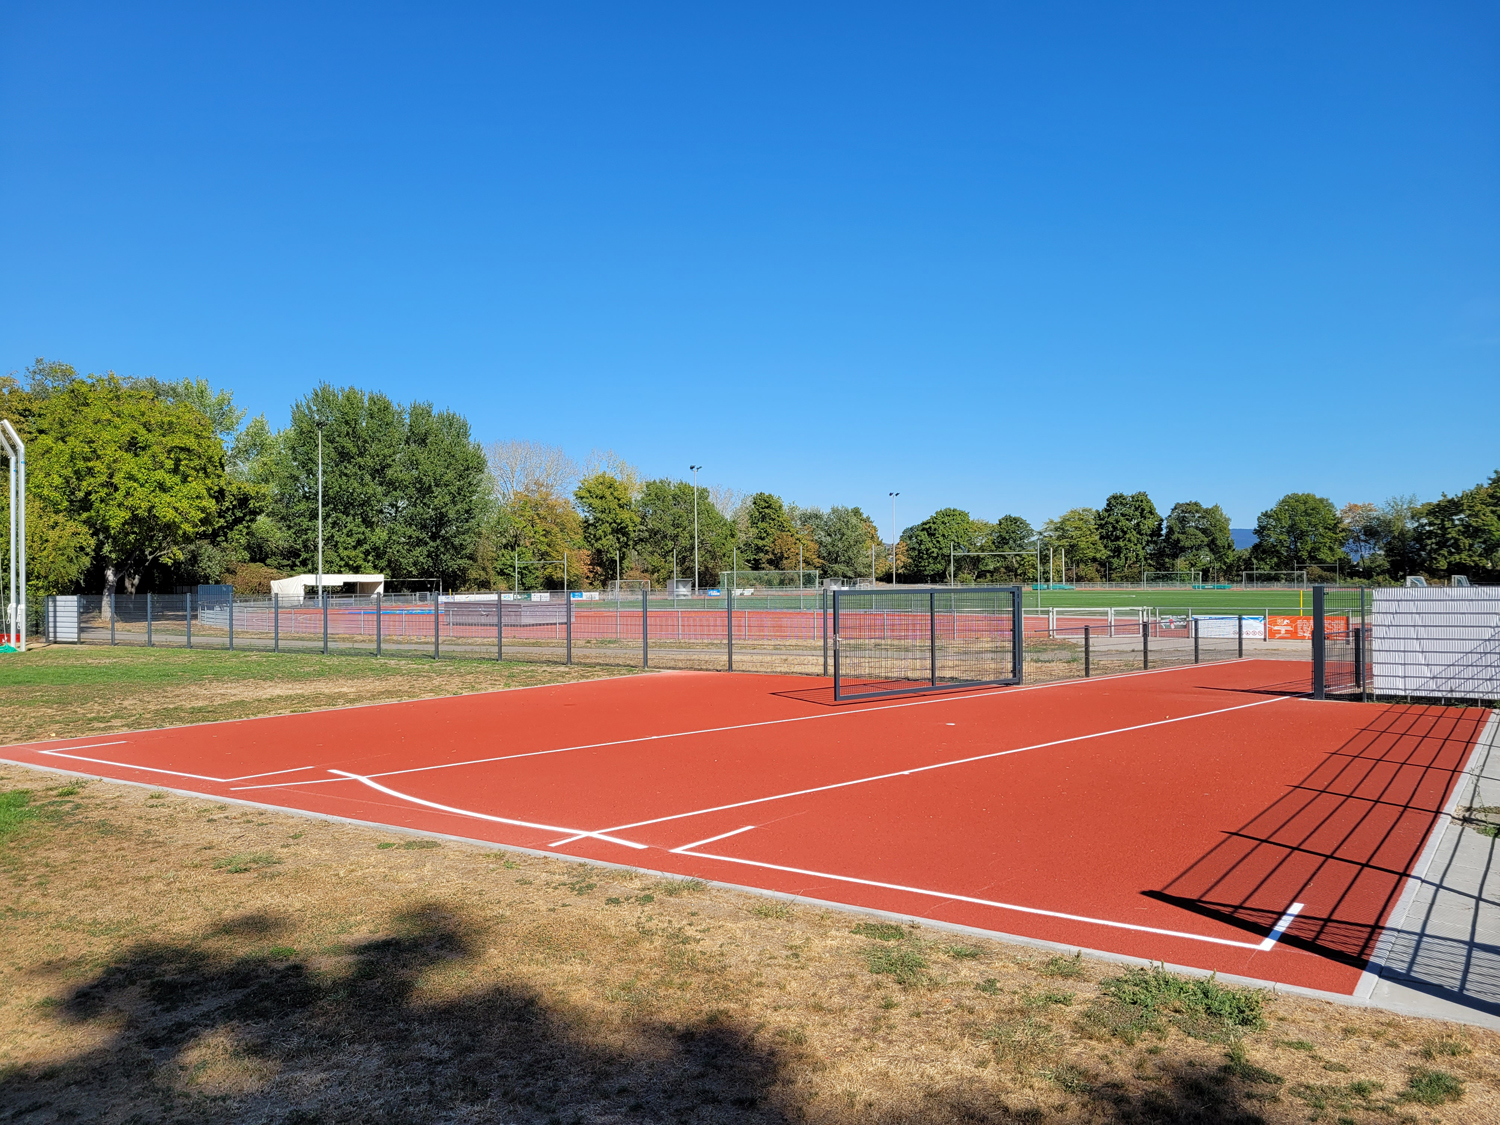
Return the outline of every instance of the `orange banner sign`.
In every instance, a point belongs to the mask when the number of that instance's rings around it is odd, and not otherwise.
[[[1271,615],[1267,619],[1267,635],[1270,639],[1299,640],[1311,640],[1313,627],[1313,616],[1303,616]],[[1349,630],[1349,620],[1347,616],[1326,616],[1325,621],[1325,631],[1327,635],[1347,634]]]

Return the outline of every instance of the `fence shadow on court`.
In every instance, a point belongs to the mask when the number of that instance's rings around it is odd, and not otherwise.
[[[1429,706],[1391,706],[1371,711],[1367,724],[1264,810],[1236,830],[1227,831],[1220,842],[1161,889],[1144,892],[1149,897],[1264,937],[1291,903],[1310,897],[1322,907],[1303,910],[1280,941],[1353,967],[1366,967],[1384,930],[1380,923],[1393,907],[1441,812],[1445,795],[1486,720],[1488,712]]]

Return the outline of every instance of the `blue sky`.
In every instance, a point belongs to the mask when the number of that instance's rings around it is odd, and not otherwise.
[[[45,355],[91,371],[207,379],[282,425],[292,400],[323,379],[460,409],[480,439],[535,438],[576,454],[608,446],[656,476],[704,463],[703,480],[817,504],[860,503],[885,527],[894,488],[902,527],[945,505],[1039,520],[1119,490],[1223,504],[1239,527],[1287,491],[1315,490],[1340,502],[1468,488],[1500,465],[1500,16],[1493,5],[402,5],[11,5],[0,14],[0,371]]]

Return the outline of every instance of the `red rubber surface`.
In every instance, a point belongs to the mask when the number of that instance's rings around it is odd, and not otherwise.
[[[1242,661],[1079,682],[832,706],[830,687],[805,677],[672,673],[5,748],[3,758],[170,788],[680,873],[1349,994],[1488,717],[1488,711],[1312,701],[1280,693],[1299,668],[1280,661]],[[1294,902],[1302,911],[1269,949],[1257,947]],[[389,794],[332,770],[365,776]]]

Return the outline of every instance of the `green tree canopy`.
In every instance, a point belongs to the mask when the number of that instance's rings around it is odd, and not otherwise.
[[[1162,541],[1162,518],[1147,494],[1143,491],[1131,494],[1115,493],[1108,497],[1096,520],[1098,538],[1111,576],[1152,568],[1160,557]]]
[[[313,572],[317,564],[318,434],[322,422],[323,452],[324,572],[383,573],[394,579],[433,578],[452,588],[464,583],[473,569],[481,526],[489,508],[484,454],[470,438],[468,423],[459,415],[420,402],[404,409],[383,394],[323,384],[293,406],[291,424],[278,441],[273,511],[285,533],[286,549],[281,561],[287,569]]]
[[[618,565],[622,574],[630,564],[629,553],[633,547],[641,519],[632,502],[632,489],[630,484],[605,470],[584,477],[575,491],[574,497],[582,514],[582,540],[591,552],[593,565],[599,574],[614,577]]]
[[[1300,569],[1309,565],[1330,565],[1346,557],[1344,550],[1347,532],[1332,501],[1311,493],[1287,494],[1272,508],[1262,512],[1258,518],[1256,530],[1258,539],[1253,554],[1257,567],[1278,570]]]
[[[1225,570],[1231,566],[1235,553],[1235,549],[1228,516],[1219,505],[1207,507],[1198,502],[1189,501],[1175,504],[1165,521],[1163,548],[1163,563],[1168,567],[1202,571]]]
[[[877,527],[859,507],[833,506],[826,511],[815,508],[797,508],[791,514],[794,521],[813,541],[823,576],[847,579],[868,575],[871,570],[871,549],[881,543]]]
[[[1500,577],[1500,471],[1496,471],[1488,481],[1451,497],[1446,495],[1424,507],[1417,522],[1416,535],[1418,551],[1426,569],[1432,574],[1446,576],[1460,574],[1474,581],[1491,583]]]
[[[1026,582],[1036,580],[1036,567],[1034,549],[1036,533],[1028,521],[1018,516],[1008,514],[998,519],[990,529],[981,549],[988,552],[1008,552],[1004,555],[977,560],[982,564],[980,573],[989,581]]]
[[[637,538],[637,553],[645,569],[659,585],[673,576],[674,551],[678,577],[693,579],[695,490],[690,483],[660,479],[644,482],[636,507],[641,520]],[[734,526],[711,502],[708,488],[700,487],[697,491],[697,505],[699,554],[698,585],[710,588],[718,583],[720,573],[731,569],[736,538]]]
[[[144,568],[193,539],[214,523],[225,486],[223,449],[208,420],[190,405],[169,403],[144,390],[131,388],[112,375],[74,380],[56,389],[40,402],[30,423],[34,432],[29,457],[31,491],[45,506],[82,526],[90,536],[104,572],[104,593],[111,594],[122,577],[132,583]]]
[[[939,509],[921,523],[902,531],[901,540],[907,547],[905,570],[916,579],[927,582],[946,581],[952,556],[950,550],[962,551],[975,549],[975,527],[969,513],[955,508]]]
[[[1048,580],[1049,571],[1048,546],[1052,548],[1057,581],[1093,581],[1103,578],[1106,555],[1096,524],[1099,513],[1094,509],[1083,507],[1070,510],[1045,524],[1042,530],[1043,549],[1041,553],[1042,578]]]
[[[796,535],[796,529],[787,514],[782,500],[773,494],[761,492],[751,496],[747,519],[747,533],[742,552],[742,568],[747,569],[782,569],[785,546],[782,538]]]

